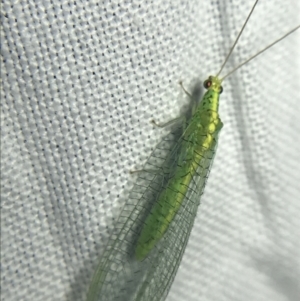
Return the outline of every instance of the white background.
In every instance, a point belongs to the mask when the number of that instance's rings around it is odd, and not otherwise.
[[[163,122],[178,116],[189,100],[177,84],[180,79],[190,91],[210,74],[216,74],[245,19],[254,1],[75,1],[32,1],[2,1],[2,17],[1,160],[1,297],[3,301],[24,300],[84,300],[90,280],[116,220],[134,182],[130,170],[140,168],[166,131],[151,126],[150,119]],[[224,124],[215,161],[183,260],[167,300],[222,301],[299,300],[300,258],[300,187],[300,124],[299,120],[300,32],[296,32],[224,81],[220,104],[220,115]],[[223,74],[237,64],[299,24],[300,1],[261,0]]]

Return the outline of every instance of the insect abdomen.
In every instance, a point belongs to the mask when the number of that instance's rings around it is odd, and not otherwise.
[[[190,173],[185,170],[185,176],[182,177],[181,172],[173,177],[169,182],[166,188],[160,194],[158,199],[147,218],[144,225],[141,233],[138,240],[136,251],[136,258],[139,260],[143,260],[162,237],[166,231],[170,223],[179,209],[181,205],[187,190],[192,177]]]
[[[220,129],[218,125],[218,115],[211,118],[210,122],[206,122],[205,127],[196,123],[191,122],[191,126],[187,130],[184,136],[182,148],[185,149],[184,156],[179,156],[177,159],[177,166],[173,176],[169,180],[166,186],[159,196],[145,222],[137,243],[135,254],[137,260],[143,260],[163,236],[167,230],[170,224],[181,206],[189,187],[190,183],[196,172],[201,166],[201,160],[203,160],[205,154],[211,147],[214,142],[213,139],[215,135]]]

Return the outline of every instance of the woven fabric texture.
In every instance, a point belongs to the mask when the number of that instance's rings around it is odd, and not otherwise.
[[[189,91],[211,74],[216,74],[254,2],[248,0],[198,1],[123,1],[107,0],[89,1],[45,0],[3,1],[1,9],[1,227],[1,301],[84,300],[92,275],[122,207],[134,183],[134,177],[128,171],[141,168],[152,150],[169,129],[156,129],[149,121],[164,122],[176,117],[187,107],[189,100],[178,84],[181,79]],[[224,125],[220,135],[218,150],[185,254],[167,300],[206,301],[299,301],[300,257],[300,159],[300,99],[299,94],[300,62],[300,33],[296,32],[225,80],[220,103],[220,115]],[[300,1],[263,0],[258,4],[223,74],[300,23]]]

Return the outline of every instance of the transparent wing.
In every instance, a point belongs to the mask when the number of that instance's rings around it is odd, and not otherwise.
[[[175,172],[179,156],[184,159],[184,152],[188,142],[182,138],[182,130],[178,129],[166,137],[155,149],[145,164],[144,171],[140,173],[127,202],[120,215],[114,233],[110,239],[93,278],[88,295],[88,301],[115,301],[132,300],[137,301],[164,300],[172,283],[178,268],[190,234],[200,201],[216,148],[216,142],[211,149],[205,151],[187,191],[181,207],[163,237],[143,261],[137,261],[134,256],[138,237],[146,218],[161,192]]]

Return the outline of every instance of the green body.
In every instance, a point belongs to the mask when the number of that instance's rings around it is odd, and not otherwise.
[[[221,81],[216,77],[210,77],[203,83],[207,91],[200,103],[193,111],[193,115],[186,124],[180,137],[173,135],[167,136],[167,143],[158,145],[145,164],[145,172],[153,173],[153,166],[160,168],[150,180],[142,175],[134,186],[127,202],[124,207],[116,224],[116,232],[112,235],[96,270],[89,289],[87,301],[114,301],[127,300],[146,301],[150,300],[161,301],[165,298],[170,284],[173,280],[183,254],[194,220],[200,200],[215,152],[219,133],[223,125],[218,115],[219,97],[221,89]],[[161,150],[166,151],[167,157],[161,156]],[[155,201],[149,211],[148,206],[150,201]],[[132,249],[136,260],[132,260]],[[161,190],[156,186],[160,184]],[[157,244],[163,239],[162,244]],[[157,161],[157,157],[163,161]],[[145,211],[149,213],[145,217]],[[154,194],[155,200],[151,199]],[[170,137],[171,144],[168,143]]]
[[[213,149],[217,142],[218,135],[223,125],[219,117],[218,111],[219,103],[219,97],[221,89],[221,81],[216,77],[210,76],[206,82],[209,82],[209,87],[202,100],[195,111],[188,124],[183,134],[180,154],[177,159],[177,165],[174,174],[169,180],[166,187],[160,194],[151,211],[146,219],[138,239],[135,254],[137,260],[143,260],[163,236],[180,208],[188,190],[191,182],[200,165],[201,160],[205,157],[206,152]]]

